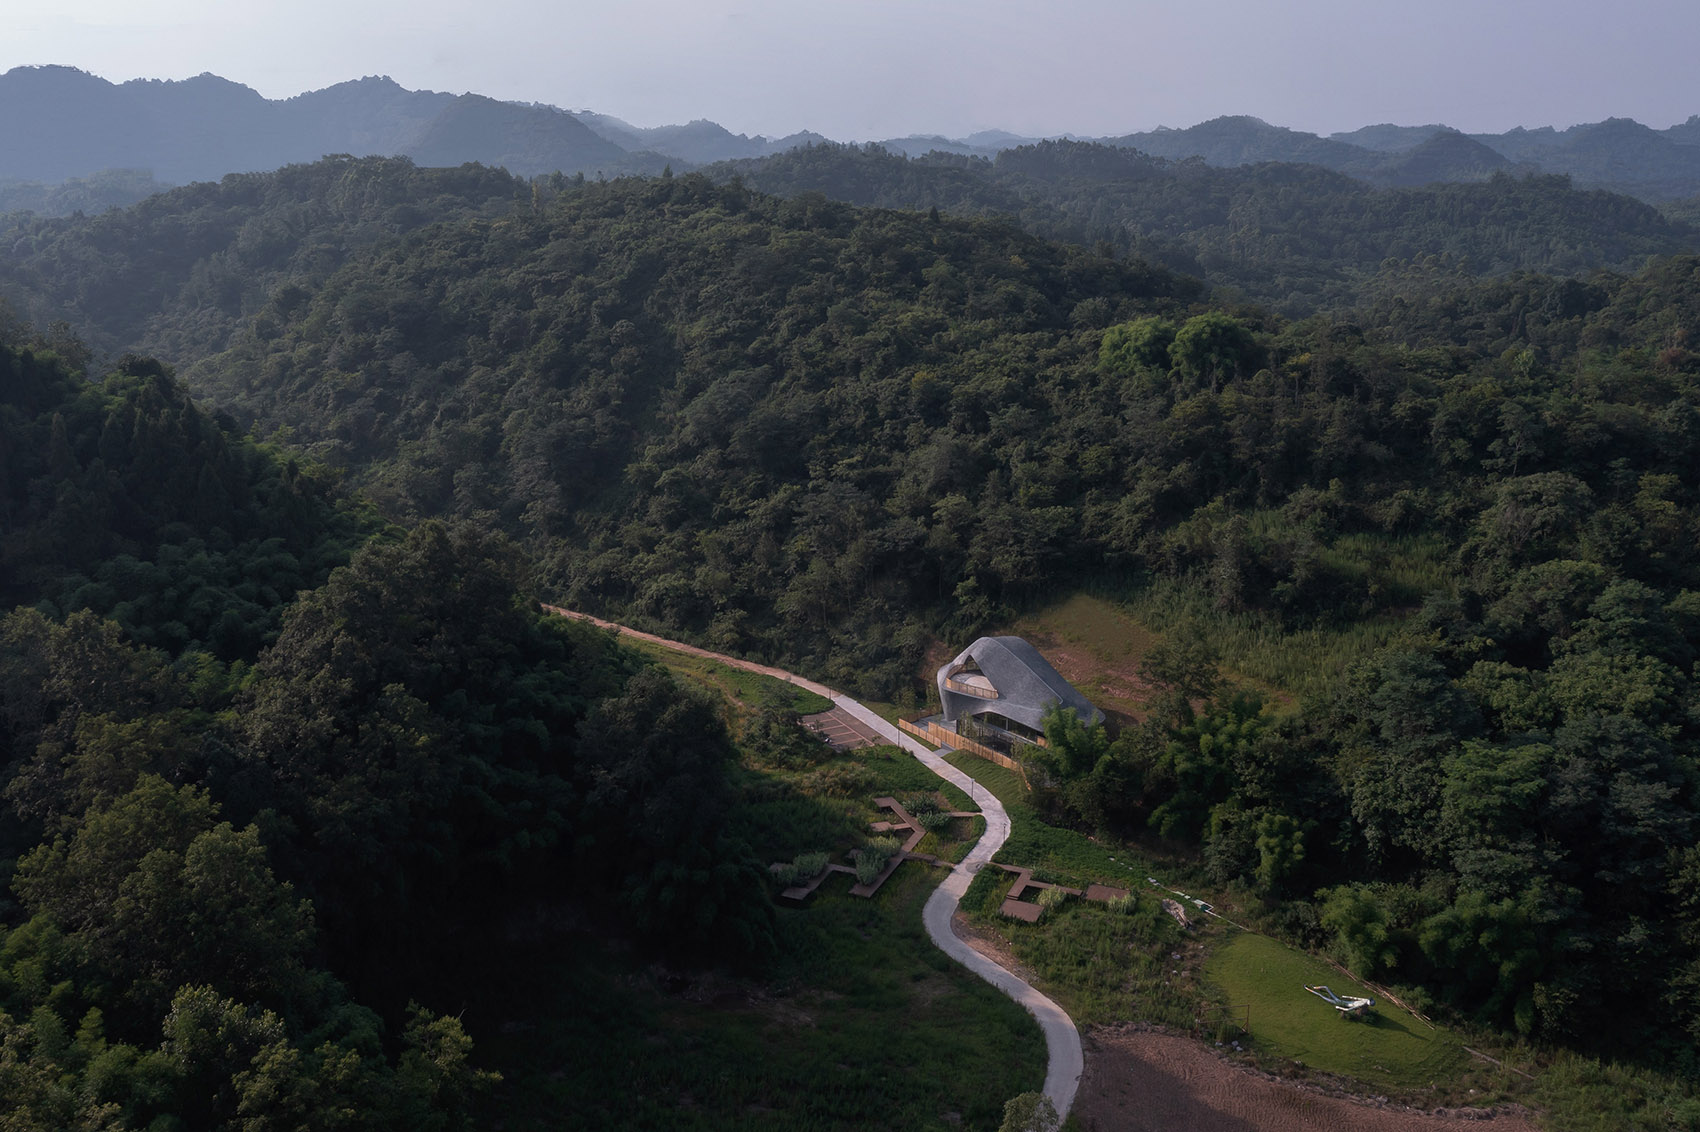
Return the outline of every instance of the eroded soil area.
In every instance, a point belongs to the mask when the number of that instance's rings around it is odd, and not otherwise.
[[[1037,977],[1032,971],[1020,963],[1007,941],[999,934],[981,928],[971,923],[959,909],[952,917],[951,926],[954,935],[985,957],[1025,981],[1032,983]]]
[[[1536,1132],[1535,1126],[1523,1113],[1460,1109],[1426,1112],[1345,1098],[1303,1083],[1284,1081],[1233,1063],[1186,1037],[1130,1026],[1090,1028],[1082,1034],[1086,1065],[1073,1110],[1086,1132],[1164,1132],[1181,1128],[1194,1132],[1401,1132]]]

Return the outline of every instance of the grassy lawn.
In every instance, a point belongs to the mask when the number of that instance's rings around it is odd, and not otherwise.
[[[1344,1021],[1331,1006],[1302,989],[1307,985],[1325,984],[1342,996],[1376,995],[1327,964],[1266,936],[1242,932],[1216,949],[1205,965],[1205,974],[1229,1006],[1249,1005],[1249,1030],[1258,1050],[1331,1074],[1353,1078],[1379,1088],[1404,1092],[1453,1086],[1471,1062],[1459,1039],[1446,1031],[1433,1028],[1390,1002],[1379,1001],[1368,1020]]]

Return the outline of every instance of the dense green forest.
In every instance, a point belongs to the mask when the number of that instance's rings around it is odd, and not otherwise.
[[[45,216],[69,216],[79,213],[94,214],[133,205],[173,186],[158,181],[149,173],[135,170],[114,169],[87,176],[53,183],[0,178],[0,213],[28,212]]]
[[[306,1061],[359,1056],[357,1080],[404,1104],[423,1053],[322,1028],[347,1000],[399,1031],[413,987],[441,985],[479,938],[422,932],[420,917],[452,900],[485,914],[540,891],[561,856],[631,862],[613,882],[724,939],[760,943],[769,925],[749,863],[713,827],[732,747],[724,729],[598,636],[537,621],[519,594],[543,596],[796,668],[882,698],[918,697],[923,654],[1079,586],[1131,593],[1158,579],[1277,633],[1397,623],[1390,646],[1344,669],[1319,656],[1315,694],[1280,714],[1221,682],[1197,643],[1177,639],[1151,673],[1172,695],[1117,736],[1060,730],[1042,798],[1053,819],[1189,849],[1217,879],[1262,893],[1288,932],[1473,1023],[1696,1077],[1700,1026],[1699,506],[1692,474],[1700,448],[1700,259],[1671,255],[1619,274],[1550,259],[1576,243],[1552,230],[1547,258],[1508,256],[1485,281],[1420,256],[1349,281],[1355,311],[1289,320],[1136,257],[1051,242],[971,205],[977,178],[931,212],[852,207],[808,190],[787,198],[702,176],[515,186],[494,174],[342,161],[188,191],[101,220],[112,241],[77,274],[92,222],[38,225],[27,255],[7,264],[20,306],[80,318],[91,341],[170,343],[198,410],[157,364],[129,358],[100,384],[80,384],[58,360],[11,348],[4,457],[8,555],[19,547],[5,657],[14,876],[3,1005],[14,1023],[71,1026],[96,1007],[136,1067],[184,969],[109,947],[129,886],[161,883],[127,831],[156,811],[184,864],[204,835],[248,861],[249,929],[296,983],[233,972],[210,991]],[[172,288],[200,253],[150,242],[209,207],[208,245],[296,214],[302,221],[225,294]],[[1435,189],[1429,220],[1563,200],[1659,230],[1649,212],[1544,180]],[[34,1069],[47,1082],[95,1063],[78,1030]],[[77,649],[98,657],[107,687],[47,679]],[[676,870],[711,876],[702,910],[672,908]],[[929,169],[858,151],[832,151],[852,170]],[[1351,239],[1320,204],[1293,232]],[[156,1112],[130,1077],[109,1098],[132,1116]],[[477,1071],[436,1056],[447,1089],[476,1090]],[[404,939],[442,938],[405,970],[389,962]],[[352,182],[370,185],[357,209],[294,203],[335,198]],[[626,911],[632,933],[661,927],[642,897]],[[116,895],[76,905],[96,872]]]
[[[1273,163],[1225,169],[1096,144],[1047,142],[1004,151],[993,161],[938,152],[914,160],[873,147],[814,145],[768,158],[713,165],[709,176],[787,198],[813,192],[852,204],[1012,220],[1033,234],[1167,267],[1287,316],[1358,308],[1372,296],[1405,294],[1415,275],[1457,284],[1524,271],[1583,277],[1600,268],[1636,270],[1648,256],[1700,251],[1700,231],[1680,204],[1662,213],[1628,196],[1573,189],[1564,177],[1498,175],[1484,182],[1381,189],[1316,166]],[[0,286],[19,316],[40,326],[65,320],[108,357],[129,349],[182,365],[227,346],[230,335],[286,281],[317,284],[352,253],[432,222],[524,212],[571,186],[558,175],[530,183],[484,168],[420,169],[406,159],[336,159],[175,189],[132,208],[84,217],[0,216]]]
[[[479,215],[499,215],[532,195],[526,183],[497,170],[470,165],[454,169],[419,169],[406,159],[357,159],[342,157],[261,174],[232,174],[221,181],[191,184],[100,215],[48,218],[23,213],[0,219],[0,287],[9,297],[13,318],[43,326],[64,320],[106,355],[134,349],[175,363],[223,348],[234,324],[287,283],[312,284],[322,280],[353,252],[425,223]]]
[[[325,475],[201,412],[157,363],[131,358],[98,384],[74,377],[53,353],[0,344],[0,518],[4,518],[8,614],[0,619],[0,855],[8,885],[0,904],[0,1079],[8,1128],[471,1127],[495,1079],[471,1058],[459,988],[504,941],[508,919],[567,892],[606,904],[624,932],[657,948],[759,956],[772,947],[772,912],[750,851],[727,839],[732,742],[715,708],[591,630],[538,614],[519,554],[498,535],[428,522],[399,533],[352,505]]]
[[[1698,1015],[1679,989],[1696,952],[1670,901],[1694,865],[1669,848],[1691,842],[1696,793],[1692,690],[1698,361],[1688,348],[1700,274],[1691,258],[1581,283],[1524,275],[1390,314],[1387,333],[1204,308],[1177,278],[1045,244],[997,223],[848,209],[813,196],[784,202],[693,178],[583,187],[534,216],[423,231],[352,263],[297,308],[268,308],[232,351],[194,367],[198,387],[346,468],[394,515],[454,514],[531,540],[551,588],[573,602],[809,667],[867,691],[899,691],[931,633],[965,637],[1047,592],[1107,575],[1191,577],[1222,610],[1254,610],[1287,627],[1411,614],[1409,636],[1277,737],[1233,745],[1206,738],[1246,709],[1229,699],[1159,743],[1133,735],[1064,794],[1082,820],[1198,841],[1226,875],[1256,876],[1271,829],[1308,844],[1302,867],[1263,882],[1295,896],[1348,876],[1364,883],[1318,901],[1313,936],[1387,933],[1364,967],[1410,977],[1485,1020],[1554,1038],[1617,1047],[1646,1028],[1677,1052]],[[1625,1019],[1604,989],[1615,983],[1669,1010]]]
[[[1648,255],[1700,251],[1700,230],[1630,197],[1603,191],[1576,191],[1566,176],[1496,174],[1485,181],[1381,189],[1321,166],[1272,162],[1221,169],[1196,159],[1176,161],[1102,144],[1049,140],[1002,151],[992,160],[936,152],[912,160],[876,147],[816,145],[765,159],[726,162],[704,171],[719,179],[735,176],[750,187],[788,197],[812,191],[859,205],[1016,217],[1030,231],[1050,238],[1137,255],[1226,288],[1288,316],[1356,306],[1365,293],[1398,286],[1387,278],[1407,263],[1439,264],[1460,280],[1524,270],[1566,275],[1637,266]]]

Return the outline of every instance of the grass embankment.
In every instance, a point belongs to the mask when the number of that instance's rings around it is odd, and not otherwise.
[[[784,681],[728,665],[711,659],[677,651],[640,638],[622,637],[622,644],[657,660],[678,676],[712,690],[725,697],[735,707],[744,711],[766,702],[803,715],[825,711],[833,705],[826,698]]]
[[[686,974],[648,965],[583,938],[583,951],[551,966],[558,976],[548,985],[511,988],[503,1033],[481,1045],[481,1060],[504,1071],[509,1130],[582,1128],[725,1130],[759,1127],[850,1132],[874,1126],[995,1130],[1004,1100],[1043,1083],[1045,1050],[1035,1023],[1019,1006],[945,957],[924,935],[920,910],[944,871],[911,864],[899,870],[872,901],[846,895],[850,878],[826,887],[807,908],[779,910],[780,957],[759,982],[715,973]]]
[[[916,794],[937,794],[940,808],[955,811],[979,810],[964,792],[938,778],[921,763],[894,747],[878,747],[825,758],[820,762],[794,768],[743,768],[740,782],[744,799],[733,816],[732,832],[772,861],[789,861],[797,854],[824,851],[834,863],[848,864],[847,851],[867,842],[870,822],[892,819],[892,814],[873,805],[873,798],[890,795],[902,800]],[[957,819],[944,830],[927,836],[916,851],[959,860],[984,829],[984,819]]]
[[[1303,990],[1306,985],[1325,984],[1341,996],[1379,996],[1328,964],[1266,936],[1239,932],[1213,950],[1204,971],[1237,1018],[1241,1007],[1249,1007],[1248,1031],[1256,1047],[1308,1068],[1364,1082],[1379,1089],[1403,1092],[1453,1086],[1470,1065],[1461,1040],[1447,1030],[1434,1028],[1391,1002],[1381,1001],[1363,1021],[1346,1021],[1327,1003]]]

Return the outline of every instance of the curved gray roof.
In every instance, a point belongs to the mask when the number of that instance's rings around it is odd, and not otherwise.
[[[981,637],[938,670],[936,680],[945,719],[952,722],[965,715],[994,712],[1039,731],[1045,710],[1054,704],[1074,709],[1083,722],[1098,723],[1105,717],[1054,669],[1034,647],[1018,636]],[[996,691],[996,698],[986,699],[946,688],[947,677],[971,660]]]

